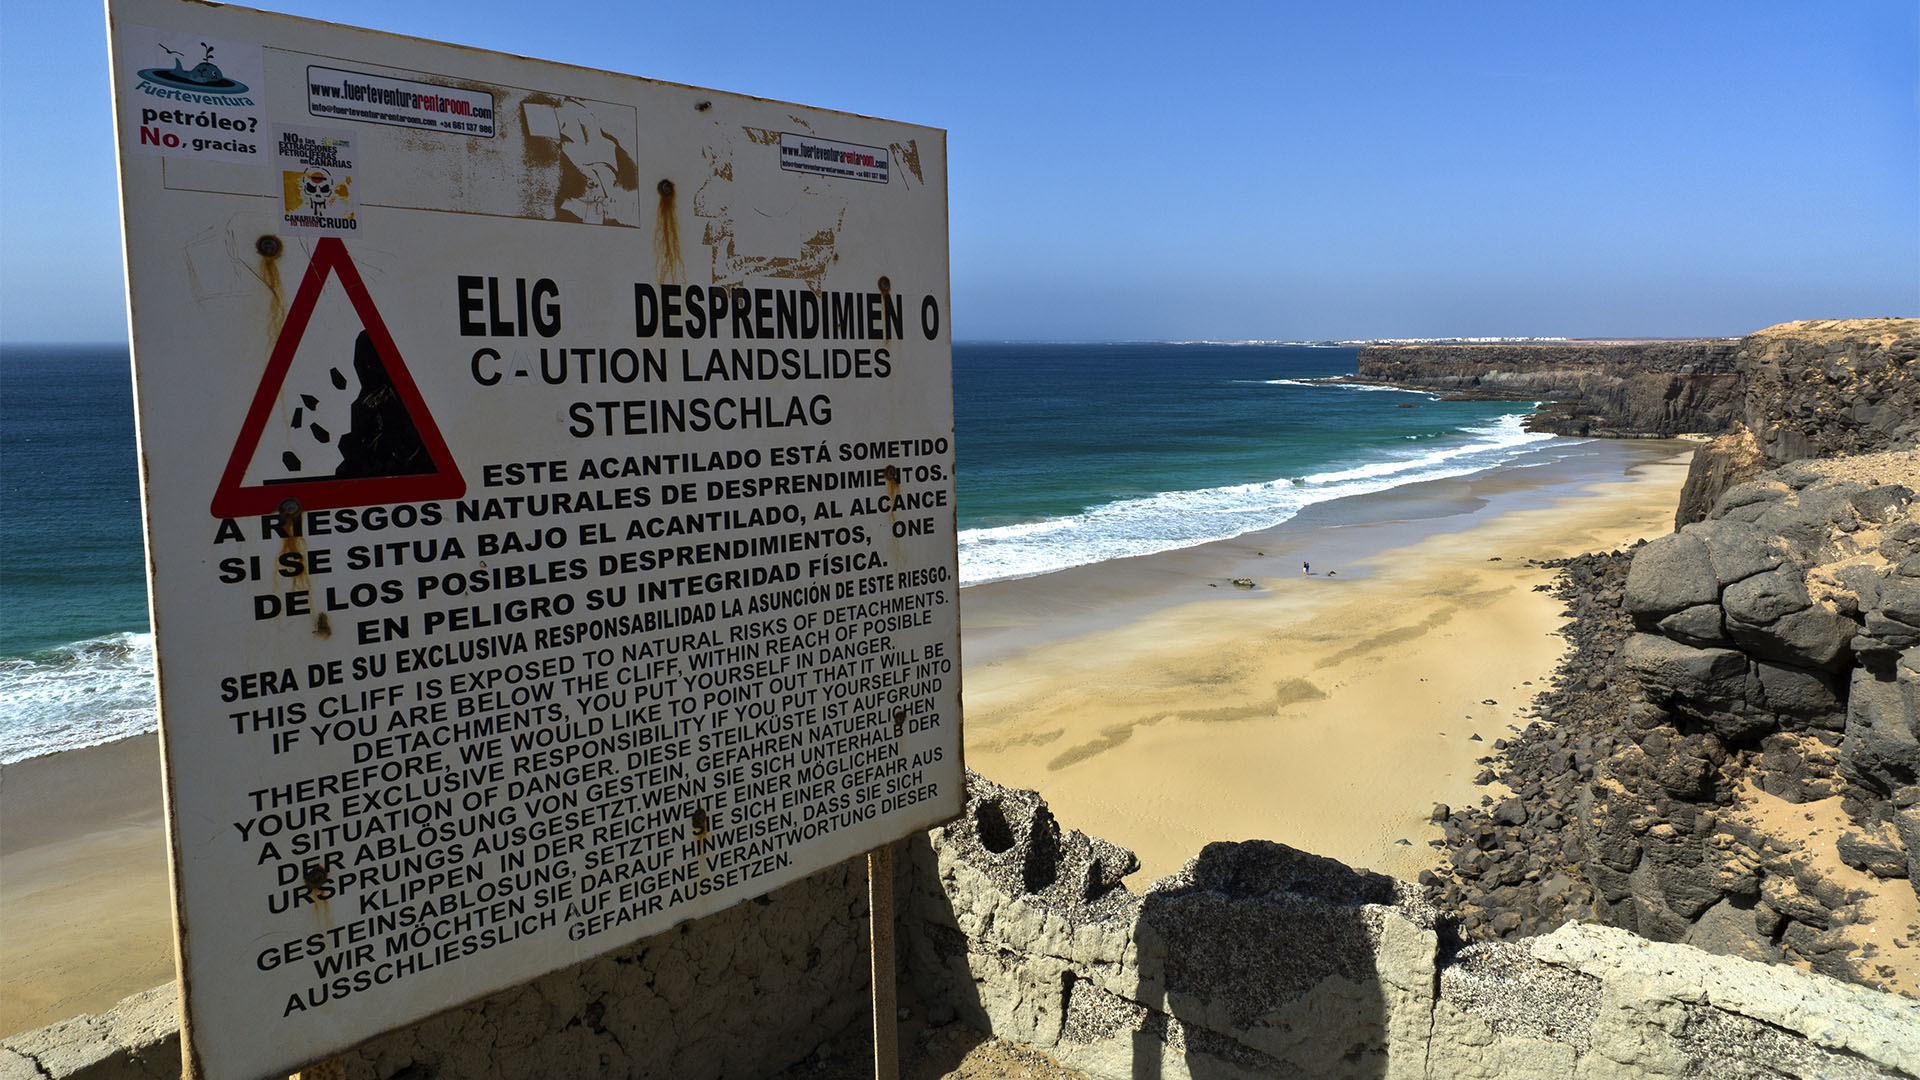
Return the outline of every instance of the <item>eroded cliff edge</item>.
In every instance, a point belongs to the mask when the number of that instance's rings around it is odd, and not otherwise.
[[[1920,319],[1805,320],[1783,323],[1734,340],[1367,346],[1359,353],[1357,379],[1462,396],[1544,403],[1528,422],[1529,429],[1578,436],[1632,437],[1692,434],[1720,436],[1697,454],[1676,518],[1676,527],[1702,519],[1722,492],[1766,469],[1813,457],[1868,453],[1914,445],[1920,438]]]
[[[1744,382],[1738,367],[1739,342],[1724,340],[1502,344],[1372,345],[1360,349],[1357,376],[1360,380],[1435,391],[1458,398],[1544,402],[1529,422],[1530,429],[1577,436],[1666,436],[1727,431],[1739,417]]]

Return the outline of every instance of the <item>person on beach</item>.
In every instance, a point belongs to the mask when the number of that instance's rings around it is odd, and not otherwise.
[[[1303,576],[1311,576],[1310,564],[1303,560],[1302,568]]]

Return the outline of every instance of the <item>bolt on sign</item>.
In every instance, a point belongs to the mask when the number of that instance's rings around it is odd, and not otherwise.
[[[962,795],[944,132],[236,8],[166,0],[111,0],[109,18],[186,1050],[193,1076],[242,1077],[292,1070],[384,1031],[736,903],[959,813]]]

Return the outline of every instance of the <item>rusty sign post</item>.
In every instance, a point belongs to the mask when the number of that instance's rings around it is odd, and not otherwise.
[[[110,0],[108,9],[187,1069],[214,1078],[285,1073],[401,1025],[745,900],[958,814],[962,790],[944,134],[937,130],[186,0]]]

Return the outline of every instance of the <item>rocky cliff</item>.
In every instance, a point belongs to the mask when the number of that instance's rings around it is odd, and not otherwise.
[[[1736,343],[1730,340],[1637,342],[1583,342],[1489,345],[1370,345],[1359,351],[1358,379],[1433,390],[1461,397],[1546,402],[1529,427],[1568,435],[1657,436],[1725,431],[1739,416],[1742,381],[1735,361]]]
[[[1911,446],[1920,440],[1920,371],[1913,362],[1920,357],[1920,319],[1812,320],[1781,324],[1745,337],[1739,344],[1737,365],[1745,381],[1741,418],[1770,462],[1779,465],[1806,458],[1858,454]]]
[[[1807,458],[1866,453],[1914,445],[1920,436],[1920,319],[1858,319],[1786,322],[1736,340],[1455,345],[1386,345],[1365,347],[1359,353],[1357,379],[1468,397],[1544,402],[1527,424],[1533,430],[1584,436],[1724,435],[1699,451],[1677,514],[1677,526],[1702,519],[1721,493],[1763,469]]]
[[[1807,458],[1868,453],[1912,445],[1920,440],[1920,364],[1920,319],[1874,319],[1783,323],[1741,339],[1735,360],[1742,382],[1739,416],[1730,433],[1697,452],[1676,519],[1676,527],[1702,519],[1721,493],[1765,468]]]

